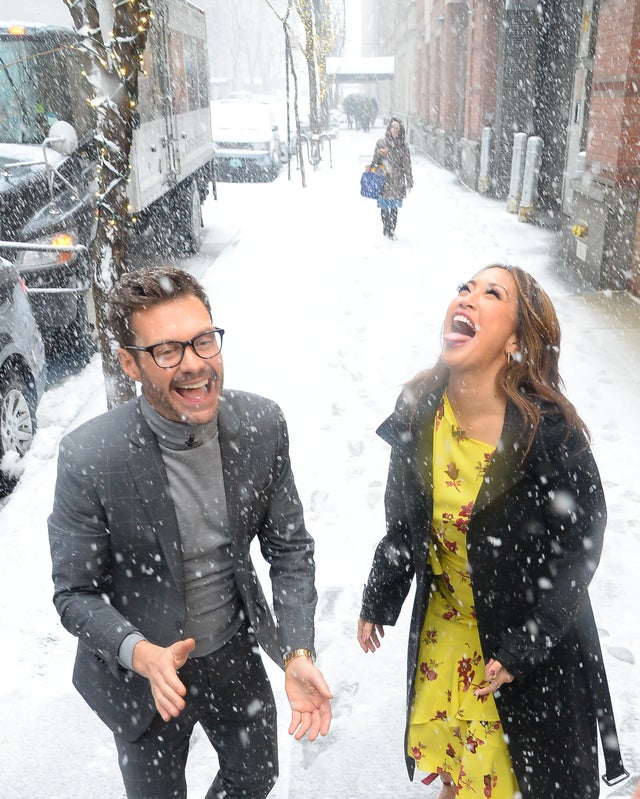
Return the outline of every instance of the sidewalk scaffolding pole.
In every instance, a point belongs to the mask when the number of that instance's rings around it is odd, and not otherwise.
[[[527,222],[532,220],[534,214],[537,195],[543,145],[543,140],[539,137],[533,136],[528,139],[526,151],[526,155],[523,182],[522,195],[518,211],[519,220]]]
[[[491,186],[491,165],[492,155],[493,129],[489,126],[482,128],[481,138],[480,161],[480,165],[478,181],[478,193],[489,193]]]
[[[517,214],[522,194],[524,169],[525,165],[527,134],[523,132],[518,132],[514,134],[512,157],[510,183],[509,191],[506,208],[507,213]]]

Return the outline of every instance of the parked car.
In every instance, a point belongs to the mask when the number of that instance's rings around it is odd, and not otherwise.
[[[98,154],[95,136],[96,116],[87,101],[88,85],[83,75],[89,70],[83,36],[61,26],[6,21],[0,23],[0,255],[13,261],[29,288],[31,305],[48,350],[54,353],[90,340],[92,302],[88,251],[95,234],[95,178]],[[202,241],[202,203],[211,189],[215,192],[206,39],[205,12],[187,0],[156,0],[138,87],[139,95],[135,114],[128,189],[130,221],[136,232],[153,234],[155,241],[181,253],[197,252]],[[53,252],[50,245],[83,245],[79,249]],[[4,243],[38,245],[16,252]]]
[[[281,140],[274,110],[270,103],[255,99],[234,99],[219,100],[212,104],[212,121],[214,145],[216,161],[216,177],[222,181],[239,181],[244,182],[256,179],[275,179],[279,173],[282,164],[286,159],[286,148]]]
[[[0,258],[0,496],[6,495],[16,482],[16,464],[24,455],[31,445],[36,428],[36,409],[45,388],[46,376],[46,366],[44,344],[32,312],[24,283],[15,269],[7,260]]]

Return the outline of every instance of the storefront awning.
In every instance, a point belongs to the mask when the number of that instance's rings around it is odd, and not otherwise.
[[[347,58],[327,57],[326,62],[326,74],[338,83],[356,83],[381,80],[388,80],[394,78],[394,57],[371,57]]]

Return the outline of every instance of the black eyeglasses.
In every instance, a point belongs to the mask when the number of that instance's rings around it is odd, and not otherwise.
[[[220,353],[225,329],[215,328],[209,331],[204,332],[187,341],[182,342],[176,341],[165,341],[145,347],[129,345],[122,347],[127,350],[140,351],[149,353],[160,368],[170,368],[178,366],[182,362],[187,345],[191,347],[195,354],[204,359],[211,359]]]

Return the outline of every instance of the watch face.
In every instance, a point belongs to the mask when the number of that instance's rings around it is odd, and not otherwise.
[[[298,657],[307,657],[313,661],[313,656],[311,650],[304,648],[299,648],[285,653],[284,658],[283,657],[285,666],[292,660]]]

